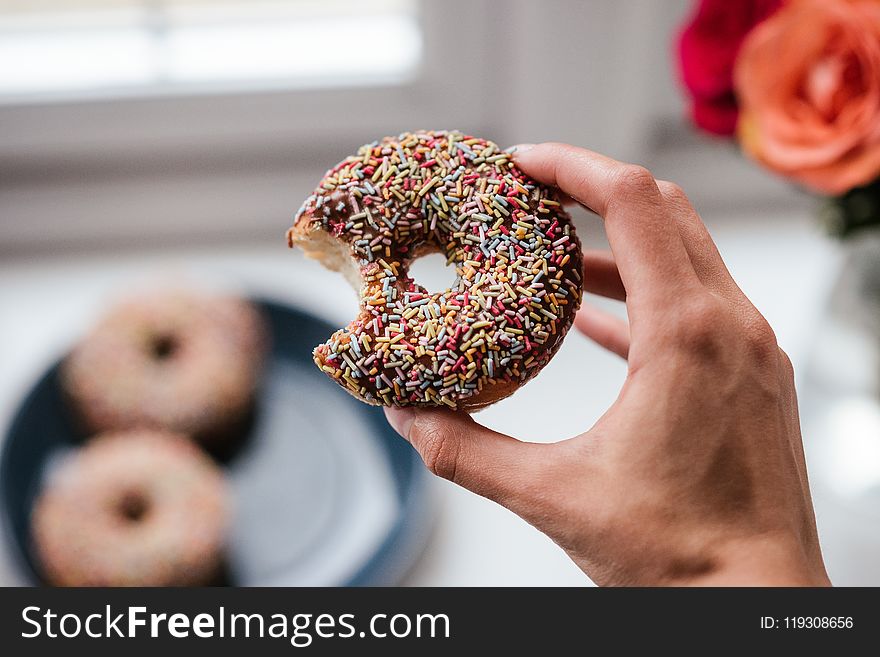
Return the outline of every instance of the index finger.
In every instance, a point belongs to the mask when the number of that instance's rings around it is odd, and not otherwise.
[[[654,300],[662,293],[677,294],[683,285],[697,285],[698,280],[673,217],[669,216],[666,204],[653,176],[643,167],[623,163],[587,150],[564,144],[545,143],[533,146],[519,147],[512,152],[516,164],[528,175],[543,183],[555,186],[604,219],[606,233],[629,299],[640,295]]]

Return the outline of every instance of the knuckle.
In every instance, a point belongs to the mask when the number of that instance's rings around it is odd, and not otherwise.
[[[782,368],[786,373],[794,375],[794,367],[792,362],[790,358],[786,352],[779,347],[778,352],[780,364]]]
[[[673,182],[662,180],[656,183],[664,196],[672,199],[686,201],[688,200],[687,195],[681,186]]]
[[[779,367],[784,381],[790,384],[794,383],[795,375],[794,365],[786,352],[780,348],[777,347]]]
[[[746,345],[751,355],[761,362],[772,362],[778,359],[780,351],[777,342],[775,332],[763,316],[756,312],[747,317],[744,322],[743,333]]]
[[[725,321],[727,312],[722,303],[710,295],[704,295],[691,301],[678,312],[676,331],[678,346],[684,350],[705,359],[717,359],[721,354],[725,346],[725,335],[722,329]]]
[[[615,194],[630,197],[634,197],[655,194],[658,190],[657,184],[651,172],[646,168],[640,165],[626,164],[619,169],[614,179],[613,190]]]
[[[687,208],[691,206],[690,200],[682,187],[675,183],[667,181],[658,181],[657,185],[663,197],[668,201],[678,207],[683,208]]]
[[[677,346],[681,350],[703,360],[717,363],[728,358],[745,358],[755,365],[774,365],[780,361],[780,350],[773,330],[765,318],[756,311],[742,316],[721,299],[711,294],[703,294],[692,299],[678,311],[675,333]]]
[[[432,420],[417,420],[411,430],[413,442],[417,448],[427,468],[435,475],[445,479],[455,480],[459,456],[459,442],[454,435]]]

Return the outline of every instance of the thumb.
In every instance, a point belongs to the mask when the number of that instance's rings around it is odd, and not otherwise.
[[[475,422],[468,414],[444,409],[417,409],[406,407],[385,407],[385,414],[391,426],[414,446],[430,471],[471,491],[500,503],[530,521],[539,515],[545,515],[546,502],[553,499],[553,465],[556,459],[554,445],[523,442],[485,427]]]

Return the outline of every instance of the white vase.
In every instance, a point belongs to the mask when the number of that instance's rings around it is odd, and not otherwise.
[[[816,329],[816,340],[809,360],[799,378],[802,425],[820,536],[829,574],[836,585],[880,586],[880,231],[869,231],[846,243],[847,255],[826,304],[826,310]]]

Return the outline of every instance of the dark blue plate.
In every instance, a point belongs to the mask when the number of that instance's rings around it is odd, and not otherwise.
[[[333,333],[334,327],[304,312],[274,302],[259,301],[272,329],[273,347],[251,426],[236,452],[222,461],[234,497],[234,521],[229,539],[226,581],[233,585],[388,585],[396,583],[413,563],[425,544],[433,514],[426,471],[414,450],[388,427],[381,410],[354,400],[313,366],[310,349]],[[51,463],[83,443],[61,396],[57,363],[34,386],[13,418],[0,455],[0,489],[5,535],[27,581],[41,583],[40,566],[31,547],[30,513]]]

